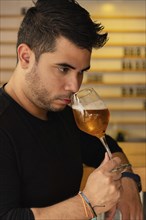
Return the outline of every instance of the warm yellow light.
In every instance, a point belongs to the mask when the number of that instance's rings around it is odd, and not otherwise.
[[[102,5],[102,8],[103,12],[113,12],[115,8],[113,4],[107,3],[106,3]]]

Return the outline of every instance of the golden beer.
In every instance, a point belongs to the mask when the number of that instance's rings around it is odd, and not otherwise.
[[[108,109],[90,110],[83,110],[82,112],[77,109],[73,109],[74,116],[78,127],[83,131],[87,133],[97,137],[100,138],[104,136],[105,134],[106,129],[108,125],[109,119],[110,114]]]

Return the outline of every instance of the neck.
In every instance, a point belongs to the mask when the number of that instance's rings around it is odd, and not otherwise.
[[[13,83],[13,80],[10,80],[6,86],[4,88],[5,92],[10,96],[23,108],[28,112],[33,115],[33,116],[38,118],[42,120],[48,120],[47,111],[45,110],[43,110],[34,105],[25,95],[22,90],[21,85],[20,85],[17,83]],[[17,85],[19,86],[14,86]]]

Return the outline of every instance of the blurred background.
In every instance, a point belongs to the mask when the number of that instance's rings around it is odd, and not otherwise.
[[[111,113],[110,121],[107,132],[109,134],[119,141],[138,142],[146,142],[146,75],[146,31],[146,4],[145,0],[82,0],[77,1],[89,11],[93,20],[101,23],[104,27],[104,32],[108,32],[109,39],[106,45],[101,49],[93,51],[91,63],[91,70],[84,75],[83,87],[94,87],[95,89],[105,101]],[[1,85],[8,81],[16,65],[16,50],[15,46],[17,37],[17,31],[24,14],[28,10],[26,9],[34,4],[29,0],[0,0],[0,85]]]
[[[146,208],[146,179],[146,98],[146,0],[78,0],[79,3],[89,11],[93,20],[100,23],[104,26],[103,32],[108,32],[109,39],[106,45],[102,48],[98,50],[93,50],[91,62],[91,70],[85,74],[82,87],[93,87],[100,95],[105,102],[110,111],[111,116],[107,132],[109,134],[118,141],[128,157],[129,161],[133,164],[134,171],[140,175],[142,180],[143,192],[141,195],[144,206]],[[31,0],[0,0],[0,86],[7,82],[12,74],[16,64],[16,44],[18,28],[24,15],[29,7],[34,5]],[[146,219],[146,209],[144,207],[145,217]]]

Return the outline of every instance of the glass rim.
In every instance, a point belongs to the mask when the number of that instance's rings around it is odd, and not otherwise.
[[[75,93],[74,95],[79,97],[80,98],[84,97],[88,95],[93,91],[97,94],[95,90],[93,89],[95,88],[90,87],[92,88],[84,88]],[[78,95],[83,93],[84,91],[84,94],[80,96],[78,96]],[[86,95],[85,92],[85,91],[87,91]]]

